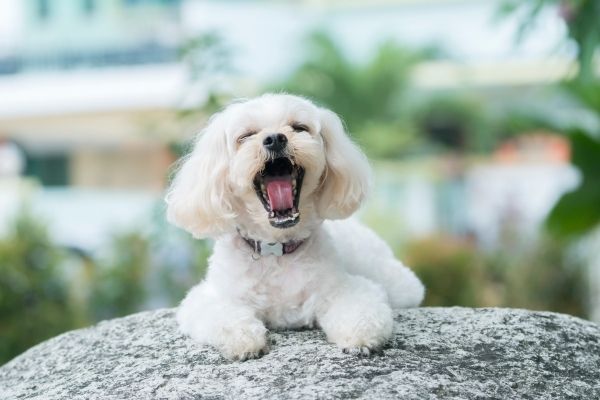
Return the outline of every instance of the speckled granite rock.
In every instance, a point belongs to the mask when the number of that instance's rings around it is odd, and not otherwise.
[[[270,333],[272,352],[261,359],[238,363],[226,362],[213,348],[197,345],[177,332],[171,309],[147,312],[101,323],[91,328],[70,332],[38,345],[0,368],[0,399],[136,399],[351,398],[379,399],[476,398],[535,399],[600,398],[600,326],[560,314],[503,309],[422,308],[404,311],[397,319],[395,338],[383,354],[364,359],[347,355],[328,343],[320,330]]]

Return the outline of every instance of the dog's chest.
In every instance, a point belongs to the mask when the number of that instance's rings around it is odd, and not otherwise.
[[[312,325],[315,313],[314,300],[316,296],[311,280],[311,274],[302,268],[291,265],[279,265],[275,264],[269,266],[255,282],[254,286],[248,295],[250,300],[257,308],[267,324],[274,327],[295,327]]]

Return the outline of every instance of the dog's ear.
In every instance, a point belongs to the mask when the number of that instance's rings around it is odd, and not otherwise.
[[[192,152],[182,161],[165,199],[167,204],[167,217],[168,221],[188,231],[197,238],[216,236],[228,230],[235,215],[231,202],[232,197],[229,185],[229,157],[222,115],[215,115],[210,121],[204,131],[200,134]]]
[[[351,140],[346,133],[341,120],[335,113],[325,109],[320,109],[321,130],[326,154],[326,164],[318,206],[319,215],[324,219],[339,219],[348,217],[358,209],[368,192],[370,185],[371,170],[365,155]]]

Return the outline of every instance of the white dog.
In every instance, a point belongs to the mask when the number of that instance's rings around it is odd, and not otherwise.
[[[317,107],[305,99],[291,95],[267,94],[251,100],[234,103],[213,117],[191,153],[183,162],[166,198],[168,220],[199,238],[212,237],[217,238],[206,278],[190,291],[179,307],[177,318],[181,330],[197,341],[215,346],[228,358],[240,360],[258,357],[268,351],[267,328],[321,327],[329,340],[348,352],[366,355],[382,346],[392,335],[393,309],[418,306],[424,295],[423,285],[412,272],[395,259],[389,247],[369,229],[351,220],[329,221],[347,218],[357,210],[369,187],[370,168],[365,157],[346,135],[341,121],[333,112]]]

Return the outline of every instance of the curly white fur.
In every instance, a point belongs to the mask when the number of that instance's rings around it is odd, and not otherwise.
[[[269,94],[250,100],[234,103],[212,118],[189,156],[184,160],[167,196],[167,216],[169,221],[187,230],[196,237],[213,237],[217,239],[206,278],[190,291],[179,307],[177,319],[181,329],[197,341],[215,346],[229,359],[255,358],[268,351],[267,327],[288,328],[319,325],[330,340],[345,350],[362,354],[378,349],[392,336],[393,309],[418,306],[424,295],[423,285],[413,273],[395,258],[387,245],[369,229],[351,220],[325,221],[348,218],[359,207],[369,188],[370,169],[366,158],[347,136],[339,118],[330,111],[317,107],[305,99],[291,95]],[[287,136],[287,154],[306,170],[299,201],[300,221],[294,226],[284,229],[272,227],[253,187],[253,180],[269,157],[262,143],[265,136],[275,132]],[[281,256],[271,255],[253,259],[253,251],[240,235],[257,240],[271,242],[305,241],[295,252]],[[294,131],[293,123],[305,124],[307,131]],[[249,130],[255,133],[241,141],[241,136]]]

